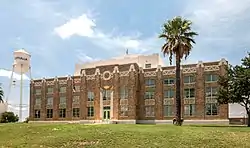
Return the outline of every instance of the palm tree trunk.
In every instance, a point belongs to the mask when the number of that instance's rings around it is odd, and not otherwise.
[[[176,103],[175,101],[176,105],[176,119],[177,121],[176,120],[177,123],[175,124],[181,126],[181,89],[180,76],[181,78],[180,71],[180,65],[181,61],[179,53],[177,51],[176,56]]]

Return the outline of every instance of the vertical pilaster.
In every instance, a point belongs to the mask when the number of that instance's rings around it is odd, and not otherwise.
[[[219,115],[220,119],[228,119],[228,104],[223,104],[219,105]],[[221,59],[221,61],[219,63],[219,70],[220,68],[219,72],[221,76],[225,76],[227,73],[226,69],[228,65],[228,63],[225,59]]]
[[[113,110],[113,118],[114,120],[118,120],[119,114],[119,103],[120,105],[119,96],[120,85],[119,80],[119,72],[118,67],[115,67],[114,69],[113,76],[114,74],[113,81],[113,104],[112,102]]]
[[[100,103],[102,100],[100,99],[102,99],[100,95],[101,81],[100,71],[97,67],[95,74],[95,76],[96,82],[95,80],[96,84],[95,89],[96,95],[96,99],[94,99],[94,112],[95,120],[101,120],[100,114],[100,110],[103,110],[103,108],[100,108]]]
[[[35,103],[34,98],[35,100],[34,93],[34,82],[32,79],[30,82],[30,101],[29,99],[30,104],[29,115],[29,120],[33,121],[34,119],[34,109]]]
[[[145,81],[143,68],[140,68],[139,78],[140,84],[140,94],[138,99],[139,105],[138,103],[139,107],[139,111],[140,109],[139,114],[140,112],[139,116],[139,120],[144,120],[145,116],[145,108],[144,110],[145,104],[144,100],[145,88]]]
[[[195,80],[196,84],[195,92],[196,94],[195,98],[196,100],[196,110],[195,108],[196,113],[196,117],[200,119],[205,119],[206,109],[206,104],[205,91],[206,87],[205,89],[204,67],[203,63],[201,61],[197,64],[196,71],[196,82]]]
[[[53,98],[53,120],[58,120],[59,116],[59,83],[57,78],[55,78],[54,81],[54,88],[53,90],[54,92],[53,95],[54,93]]]
[[[86,119],[87,117],[87,110],[88,112],[87,107],[87,90],[88,92],[87,87],[87,83],[88,83],[86,79],[86,76],[84,75],[82,75],[81,78],[80,94],[80,119]]]
[[[156,120],[162,120],[163,118],[163,87],[162,74],[162,70],[160,66],[158,66],[157,71],[156,86],[156,96],[155,96],[156,98],[155,99],[156,103],[155,107],[156,115],[155,113]]]
[[[129,75],[129,83],[128,81],[129,87],[129,94],[128,98],[129,96],[128,101],[129,99],[128,103],[129,109],[127,110],[129,110],[128,114],[128,118],[134,120],[132,119],[136,119],[136,74],[135,69],[133,63],[131,66],[130,64]]]
[[[46,120],[46,81],[44,78],[42,81],[41,96],[41,109],[40,113],[41,117],[40,119],[43,121]]]
[[[67,112],[66,116],[66,120],[71,120],[72,118],[72,90],[73,92],[72,87],[72,80],[70,76],[67,78],[67,84],[66,99],[66,114]]]

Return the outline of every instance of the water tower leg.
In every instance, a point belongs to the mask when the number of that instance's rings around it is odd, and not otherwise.
[[[22,121],[22,102],[23,88],[23,76],[22,69],[23,65],[21,65],[21,74],[20,87],[20,99],[19,112],[19,121]]]
[[[9,88],[6,98],[7,108],[8,111],[8,101],[11,90],[12,86],[13,78],[13,76],[15,65],[13,65],[10,79]]]

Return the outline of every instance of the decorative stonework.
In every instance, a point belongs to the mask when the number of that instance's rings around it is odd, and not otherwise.
[[[163,103],[165,105],[173,105],[174,103],[174,98],[164,98]]]
[[[94,101],[88,101],[87,104],[87,106],[94,106]]]
[[[228,65],[227,61],[223,58],[222,58],[219,63],[219,66],[224,65]]]
[[[41,104],[38,104],[34,105],[34,108],[37,109],[41,109]]]
[[[161,65],[158,65],[156,71],[162,71],[162,69]]]
[[[63,85],[61,84],[67,84],[67,80],[59,80],[59,84]]]
[[[98,68],[96,68],[95,75],[100,75],[100,69]]]
[[[130,71],[135,71],[135,68],[133,64],[131,64],[129,70]]]
[[[196,73],[196,67],[190,67],[188,68],[183,68],[182,73]]]
[[[212,65],[210,66],[205,66],[204,70],[207,71],[218,71],[219,69],[219,65]]]
[[[144,102],[145,106],[150,105],[155,105],[155,99],[146,99]]]
[[[105,71],[105,73],[104,71],[102,75],[101,73],[101,78],[104,80],[111,80],[109,79],[113,78],[113,74],[109,71]]]
[[[64,104],[59,104],[59,108],[61,109],[66,108],[66,103],[62,103]]]
[[[218,102],[217,99],[209,97],[206,98],[206,103],[217,103]]]
[[[119,73],[119,70],[118,66],[115,66],[113,72],[114,73]]]
[[[47,81],[47,85],[51,85],[49,86],[54,85],[54,81]]]
[[[73,79],[75,84],[77,83],[81,83],[81,79],[80,78],[74,79],[76,78]]]
[[[140,73],[144,73],[144,71],[142,67],[140,67],[139,70]]]
[[[195,98],[187,98],[189,99],[185,98],[184,99],[184,104],[195,104]]]
[[[69,74],[67,77],[67,80],[71,80],[72,78]]]
[[[200,60],[196,66],[197,68],[202,67],[204,67],[204,65],[202,61],[201,62]]]
[[[110,102],[111,104],[110,100],[103,100],[103,106],[110,106]]]
[[[95,80],[95,75],[86,75],[86,79],[89,80]]]
[[[42,86],[42,82],[41,81],[39,82],[34,82],[34,86]]]
[[[171,69],[173,70],[163,70],[163,75],[174,75],[175,73],[175,69]]]
[[[120,77],[130,76],[129,75],[129,71],[124,71],[120,72]]]
[[[156,76],[156,71],[147,71],[149,72],[144,72],[144,77],[152,77]]]
[[[120,99],[120,105],[128,105],[128,99]]]
[[[53,105],[49,104],[47,104],[46,107],[48,109],[53,109]]]

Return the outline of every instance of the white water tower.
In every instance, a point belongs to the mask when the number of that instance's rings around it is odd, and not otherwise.
[[[19,111],[19,119],[22,120],[22,110],[23,104],[22,100],[23,94],[23,74],[30,72],[31,75],[30,68],[30,61],[31,55],[23,49],[19,49],[21,50],[14,51],[14,61],[12,70],[11,81],[12,84],[13,75],[13,72],[17,73],[21,75],[20,84],[20,94]],[[8,97],[6,100],[7,104],[8,102]]]

